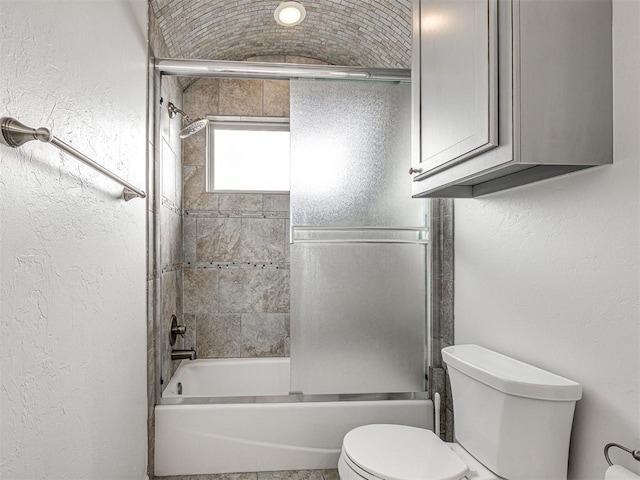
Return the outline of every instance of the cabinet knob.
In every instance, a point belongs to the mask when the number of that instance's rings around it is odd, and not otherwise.
[[[417,174],[422,172],[422,169],[420,168],[413,168],[413,167],[409,169],[409,174]]]

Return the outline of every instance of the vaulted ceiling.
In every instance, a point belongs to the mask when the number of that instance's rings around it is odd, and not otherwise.
[[[331,64],[380,68],[409,68],[411,55],[411,15],[410,0],[301,0],[307,11],[306,19],[299,26],[285,27],[275,23],[273,13],[282,0],[150,0],[152,7],[172,58],[181,58],[241,61],[254,56],[287,55],[315,58]]]

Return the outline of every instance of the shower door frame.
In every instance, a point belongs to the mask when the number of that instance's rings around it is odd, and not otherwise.
[[[179,76],[196,78],[222,78],[288,80],[300,78],[369,81],[401,83],[411,83],[411,69],[384,69],[327,65],[316,65],[183,59],[155,58],[150,66],[154,78],[148,84],[153,87],[150,105],[159,105],[161,100],[160,84],[162,76]],[[425,210],[427,237],[425,244],[425,339],[426,354],[424,359],[425,365],[425,390],[416,392],[348,394],[292,394],[280,396],[249,397],[163,398],[160,378],[162,369],[158,367],[158,359],[163,358],[161,333],[163,323],[162,310],[158,305],[162,288],[162,275],[159,279],[158,292],[154,293],[156,329],[155,340],[157,346],[155,350],[156,376],[154,380],[161,387],[156,389],[156,405],[238,403],[268,403],[323,402],[374,400],[418,400],[431,399],[432,384],[428,374],[433,367],[440,367],[439,352],[433,352],[433,316],[436,312],[434,297],[434,283],[432,279],[434,260],[438,253],[432,247],[430,239],[439,233],[437,229],[439,222],[432,220],[431,215],[438,203],[438,199],[426,199]],[[161,248],[160,230],[154,226],[153,262],[155,263]],[[160,127],[158,115],[154,115],[150,134]],[[158,201],[159,188],[153,188],[153,196],[148,201]],[[412,150],[420,147],[412,135]],[[159,179],[154,177],[153,182],[157,186]],[[412,126],[417,121],[412,114]]]

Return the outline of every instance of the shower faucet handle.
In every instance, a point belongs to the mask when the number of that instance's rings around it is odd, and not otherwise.
[[[177,318],[175,314],[171,316],[171,323],[169,335],[170,335],[170,345],[172,346],[174,345],[178,335],[181,335],[184,339],[187,327],[184,325],[177,325]]]
[[[173,334],[184,336],[186,332],[186,326],[184,325],[178,325],[174,327],[171,330]]]

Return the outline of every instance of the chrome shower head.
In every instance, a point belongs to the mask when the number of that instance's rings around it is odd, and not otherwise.
[[[206,118],[202,118],[192,121],[190,117],[182,110],[178,108],[171,102],[168,103],[169,118],[174,118],[177,112],[183,117],[183,122],[187,123],[180,131],[180,138],[186,138],[196,133],[202,129],[208,124],[208,120]]]
[[[180,131],[180,138],[186,138],[196,133],[202,129],[208,124],[208,120],[205,118],[199,118],[183,127]]]

